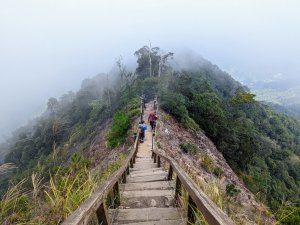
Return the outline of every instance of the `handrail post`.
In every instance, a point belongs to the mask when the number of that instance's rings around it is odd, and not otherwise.
[[[126,171],[124,171],[124,173],[122,175],[122,183],[126,183]]]
[[[128,176],[130,173],[130,168],[129,170],[130,166],[127,166],[126,172]]]
[[[96,211],[97,221],[98,219],[99,224],[105,225],[109,225],[107,217],[107,211],[105,206],[103,202]]]
[[[172,180],[173,174],[173,168],[171,164],[169,167],[168,178],[168,180]]]
[[[160,156],[158,156],[157,159],[158,163],[157,161],[158,164],[158,167],[161,167],[161,163]]]
[[[195,224],[196,222],[195,210],[197,207],[190,195],[188,197],[188,223],[191,224]]]
[[[135,161],[136,155],[135,153],[132,159],[133,159],[133,164],[135,164]]]
[[[154,136],[155,136],[153,132],[152,134],[152,148],[151,148],[153,151],[154,143]]]
[[[175,189],[175,204],[178,208],[180,206],[179,201],[180,203],[180,199],[179,199],[182,194],[181,191],[182,185],[179,177],[178,176],[177,174]]]
[[[156,163],[156,154],[154,152],[154,163]]]
[[[131,158],[130,161],[130,168],[133,168],[133,158]]]
[[[116,209],[120,204],[120,195],[119,186],[119,182],[117,181],[113,187],[113,196],[115,199],[113,204],[113,208]]]

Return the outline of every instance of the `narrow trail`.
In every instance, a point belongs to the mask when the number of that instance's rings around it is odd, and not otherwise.
[[[151,102],[146,105],[144,119],[148,127],[145,136],[144,143],[140,143],[134,167],[130,169],[130,175],[126,178],[126,183],[120,185],[121,199],[121,204],[116,210],[110,210],[110,214],[115,216],[113,224],[116,225],[122,224],[133,225],[177,225],[186,224],[186,220],[182,209],[174,207],[175,185],[174,180],[168,181],[167,177],[168,175],[166,171],[156,163],[155,164],[151,157],[152,153],[152,134],[150,125],[148,123],[148,115],[153,109],[153,102]]]

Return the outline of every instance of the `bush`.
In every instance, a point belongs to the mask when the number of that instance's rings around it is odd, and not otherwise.
[[[179,146],[182,151],[187,154],[189,153],[193,155],[195,155],[197,153],[198,149],[196,145],[189,143],[181,143]]]
[[[185,105],[185,100],[183,96],[183,95],[180,94],[167,91],[161,94],[161,101],[160,106],[166,111],[175,117],[178,121],[184,125],[187,121],[189,117],[188,114],[188,112]]]
[[[124,142],[126,137],[127,130],[129,129],[130,125],[129,117],[123,112],[120,112],[120,111],[114,114],[113,121],[111,130],[108,135],[108,146],[109,148],[113,148],[118,146]]]
[[[238,196],[237,195],[240,191],[240,190],[236,188],[234,184],[227,184],[226,187],[226,192],[227,196],[232,197]]]
[[[213,174],[218,177],[220,177],[221,176],[223,172],[221,168],[219,167],[215,167],[213,170]]]

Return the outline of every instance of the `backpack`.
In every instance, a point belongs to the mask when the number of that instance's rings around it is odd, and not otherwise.
[[[138,127],[138,133],[141,134],[142,133],[143,125],[140,124]]]

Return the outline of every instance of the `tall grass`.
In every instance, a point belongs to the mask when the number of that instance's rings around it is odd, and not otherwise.
[[[14,164],[10,163],[6,163],[1,165],[0,166],[0,174],[3,174],[9,171],[10,170],[17,168]]]
[[[54,173],[50,173],[50,180],[44,185],[42,185],[43,179],[38,172],[34,172],[31,177],[32,187],[31,191],[25,191],[24,184],[26,180],[23,180],[17,184],[11,186],[0,201],[0,224],[37,224],[35,225],[44,224],[52,225],[58,224],[66,218],[86,199],[92,194],[94,190],[114,172],[120,168],[125,158],[124,154],[120,154],[115,163],[108,164],[105,168],[102,168],[92,174],[88,169],[90,162],[86,160],[79,154],[75,154],[72,158],[72,163],[68,166],[61,166],[57,167]]]
[[[203,215],[199,209],[189,204],[188,200],[189,196],[188,192],[183,188],[181,188],[181,194],[179,197],[179,203],[182,208],[185,212],[186,216],[187,214],[189,206],[191,208],[193,213],[195,217],[195,223],[188,222],[188,225],[209,225],[207,221],[205,219]]]
[[[6,193],[5,193],[0,202],[0,223],[3,224],[11,224],[16,220],[22,220],[23,219],[18,217],[23,217],[27,207],[27,198],[23,184],[24,184],[26,180],[24,179],[15,185],[10,186]]]

